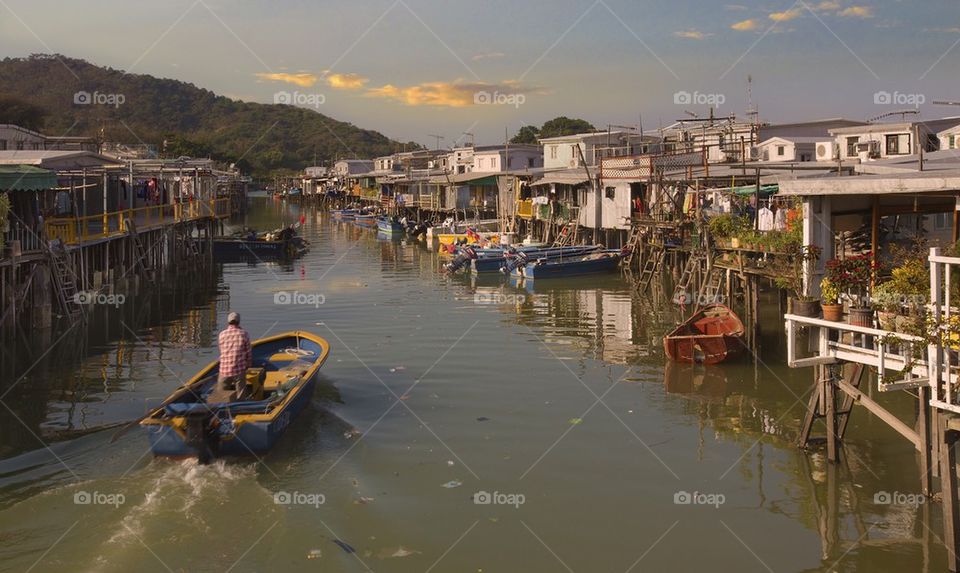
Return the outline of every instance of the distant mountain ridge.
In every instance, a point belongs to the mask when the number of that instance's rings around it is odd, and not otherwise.
[[[374,130],[362,129],[311,110],[285,105],[238,102],[185,82],[139,74],[132,74],[57,55],[33,55],[26,58],[8,58],[0,60],[0,100],[24,104],[0,106],[0,123],[5,123],[4,108],[39,108],[42,125],[33,126],[50,135],[102,136],[102,140],[154,144],[169,156],[209,157],[235,163],[247,171],[261,174],[280,169],[299,170],[308,165],[341,157],[371,158],[396,152],[403,145]]]

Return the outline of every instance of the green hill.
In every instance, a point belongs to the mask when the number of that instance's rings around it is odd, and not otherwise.
[[[33,55],[27,58],[7,58],[0,61],[0,123],[25,123],[50,135],[84,135],[97,137],[104,141],[154,144],[168,156],[212,157],[219,160],[235,162],[246,171],[262,174],[281,169],[299,170],[314,163],[345,157],[369,158],[397,151],[402,145],[377,132],[335,120],[312,110],[292,106],[238,102],[185,82],[124,72],[61,56]],[[75,104],[76,92],[96,93],[101,99],[100,105]],[[103,104],[109,94],[123,94],[121,105]]]

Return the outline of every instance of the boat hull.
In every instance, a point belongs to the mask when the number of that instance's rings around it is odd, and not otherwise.
[[[219,259],[274,258],[288,258],[296,255],[297,249],[292,241],[273,241],[230,239],[216,239],[212,240],[214,258]]]
[[[596,257],[589,255],[575,258],[571,260],[565,260],[558,258],[548,259],[544,261],[532,262],[521,268],[514,271],[527,279],[541,279],[562,278],[595,274],[609,273],[618,269],[621,258],[620,253],[604,253],[608,256]]]
[[[689,319],[665,336],[663,341],[665,354],[674,362],[711,365],[723,362],[737,355],[745,349],[744,327],[739,318],[728,308],[722,305],[709,305],[698,311]]]
[[[585,247],[561,247],[550,249],[520,249],[517,251],[524,252],[530,259],[545,258],[550,258],[582,255],[596,250],[600,247],[587,246]],[[499,273],[506,260],[506,255],[499,256],[486,254],[472,261],[472,272],[476,274],[493,273]]]

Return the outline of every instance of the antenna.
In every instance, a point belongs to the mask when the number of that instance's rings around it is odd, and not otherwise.
[[[433,134],[428,134],[428,137],[431,137],[436,138],[437,142],[436,145],[436,149],[440,151],[440,142],[445,139],[445,137],[441,135]]]
[[[753,101],[752,90],[752,74],[747,76],[748,87],[747,85],[748,106],[746,112],[746,116],[752,119],[755,124],[758,114],[758,110]]]
[[[475,147],[475,134],[470,132],[462,132],[462,135],[471,137],[470,138],[470,147]]]
[[[932,102],[933,105],[948,106],[960,106],[960,101],[950,101],[940,100],[936,100]]]
[[[885,118],[893,116],[900,115],[901,119],[905,119],[905,115],[919,115],[919,110],[913,109],[909,109],[905,110],[891,111],[869,119],[867,123],[873,123]]]

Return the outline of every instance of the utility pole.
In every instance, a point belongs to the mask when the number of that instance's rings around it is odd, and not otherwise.
[[[440,150],[440,142],[446,138],[442,136],[435,134],[428,134],[428,137],[431,137],[436,138],[437,142],[436,143],[436,150]]]

